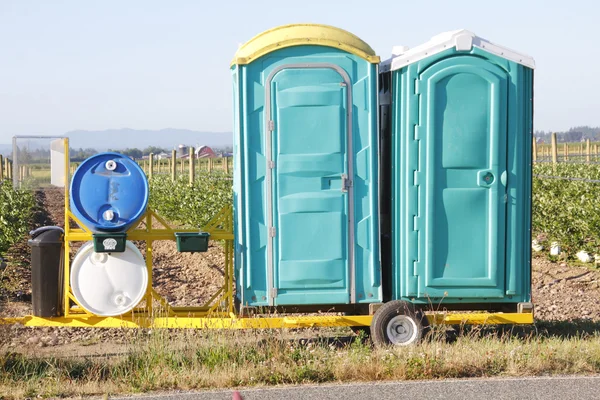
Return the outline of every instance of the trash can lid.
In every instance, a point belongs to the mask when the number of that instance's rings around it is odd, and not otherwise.
[[[29,245],[33,245],[58,244],[63,244],[63,239],[64,231],[61,227],[53,226],[45,226],[36,229],[30,232],[32,239],[28,241]]]

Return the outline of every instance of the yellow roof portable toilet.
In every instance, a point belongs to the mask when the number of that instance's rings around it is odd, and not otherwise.
[[[239,48],[231,64],[234,110],[234,200],[236,297],[243,306],[267,306],[343,304],[364,304],[382,301],[378,239],[378,177],[377,86],[379,58],[370,46],[349,32],[330,26],[310,24],[284,25],[261,33]]]

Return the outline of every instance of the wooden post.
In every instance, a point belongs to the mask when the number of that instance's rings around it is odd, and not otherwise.
[[[183,176],[183,174],[185,170],[185,159],[183,158],[181,158],[181,163],[180,167],[181,169],[181,173]]]
[[[177,162],[176,155],[176,150],[172,150],[171,160],[172,158],[171,165],[172,181],[175,181],[176,179],[176,160]]]
[[[208,158],[208,172],[211,173],[213,168],[213,160],[212,158]]]
[[[594,144],[594,160],[597,161],[598,157],[598,144]]]
[[[6,163],[8,175],[9,179],[14,179],[13,170],[13,163],[7,159],[6,158]]]
[[[0,155],[0,183],[4,178],[4,160],[2,155]]]
[[[568,143],[565,143],[564,148],[564,161],[568,161],[569,157],[569,147]]]
[[[590,163],[591,146],[590,139],[586,139],[586,163]]]
[[[557,138],[557,136],[555,132],[553,132],[551,136],[551,142],[552,156],[552,160],[553,164],[556,164],[558,160]]]
[[[224,170],[227,175],[229,172],[229,157],[225,157],[224,160]]]
[[[537,138],[533,137],[532,150],[533,161],[534,163],[537,162],[537,144],[536,139]],[[226,163],[225,164],[226,166],[225,171],[228,172],[228,159],[226,159]]]
[[[153,178],[154,162],[154,155],[155,154],[151,153],[149,155],[149,168],[148,175],[149,179],[151,179]]]
[[[189,183],[191,186],[194,182],[195,178],[195,156],[194,149],[193,147],[189,147]]]

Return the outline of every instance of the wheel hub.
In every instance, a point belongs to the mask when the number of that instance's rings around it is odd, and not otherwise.
[[[387,326],[387,334],[388,338],[392,344],[401,345],[407,345],[413,343],[417,339],[418,329],[416,322],[408,316],[404,315],[397,315],[390,320]]]

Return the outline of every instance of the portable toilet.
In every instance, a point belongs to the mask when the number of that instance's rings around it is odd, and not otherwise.
[[[395,47],[391,58],[381,64],[380,93],[383,143],[390,139],[391,147],[384,149],[382,170],[391,171],[389,200],[391,213],[390,242],[381,244],[389,256],[384,264],[385,300],[408,300],[414,303],[452,305],[456,308],[514,310],[521,303],[530,302],[531,153],[533,101],[533,58],[494,44],[465,30],[442,33],[416,48]]]
[[[307,24],[280,26],[259,34],[239,48],[231,64],[234,99],[234,201],[236,300],[244,306],[318,305],[380,302],[382,298],[378,240],[378,166],[377,91],[379,58],[370,46],[349,32],[330,26]]]

